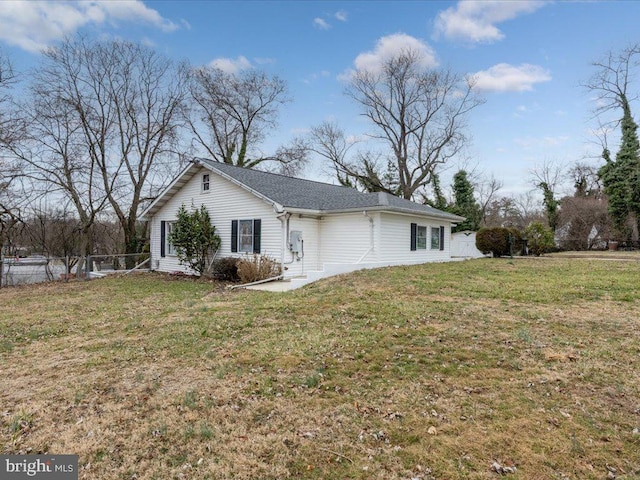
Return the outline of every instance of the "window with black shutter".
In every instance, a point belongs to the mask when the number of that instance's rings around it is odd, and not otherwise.
[[[166,232],[166,221],[161,221],[160,230],[160,256],[164,258],[166,254],[165,250]]]
[[[237,220],[232,220],[231,245],[231,251],[241,253],[260,253],[261,249],[261,219],[241,219]]]
[[[238,250],[238,220],[232,220],[231,237],[231,252],[237,252]]]
[[[412,222],[410,226],[411,230],[410,249],[411,251],[415,251],[417,248],[417,224]]]

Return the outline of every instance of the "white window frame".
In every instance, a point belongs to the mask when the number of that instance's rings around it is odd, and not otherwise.
[[[238,219],[238,234],[237,243],[238,241],[237,249],[238,253],[254,253],[254,219]],[[243,232],[243,225],[248,227],[248,231]]]
[[[428,230],[426,226],[416,225],[416,250],[427,250],[427,232]],[[423,235],[420,235],[422,231]]]
[[[210,174],[203,174],[201,180],[201,193],[208,193],[210,190],[211,185],[210,178]]]
[[[170,234],[176,221],[165,221],[165,256],[175,256],[176,254],[175,249],[173,245],[170,241]]]
[[[440,250],[440,228],[438,225],[437,227],[431,226],[431,235],[429,240],[430,250]]]

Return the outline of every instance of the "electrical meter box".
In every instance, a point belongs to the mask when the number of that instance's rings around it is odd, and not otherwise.
[[[302,247],[303,239],[301,231],[290,231],[290,249],[292,253],[302,253]]]

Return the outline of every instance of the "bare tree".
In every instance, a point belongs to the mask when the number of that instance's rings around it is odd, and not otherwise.
[[[495,200],[491,201],[486,210],[485,225],[489,227],[501,226],[508,227],[515,227],[521,229],[526,228],[531,222],[542,220],[543,214],[538,207],[532,191],[513,197],[505,196]]]
[[[607,213],[607,202],[605,197],[601,196],[589,195],[591,196],[568,196],[561,199],[560,220],[560,243],[561,247],[572,250],[586,250],[594,248],[608,238],[611,226]]]
[[[609,52],[605,58],[592,64],[596,71],[584,86],[596,95],[596,107],[595,112],[596,116],[618,109],[627,110],[631,102],[637,99],[637,95],[630,94],[629,88],[634,78],[634,70],[639,64],[640,44],[634,44],[627,47],[618,53]],[[615,123],[619,122],[620,118],[616,117]]]
[[[558,225],[559,215],[559,202],[557,195],[558,184],[564,175],[563,168],[553,161],[549,160],[545,160],[542,164],[536,165],[530,172],[533,186],[541,191],[543,195],[543,202],[546,212],[547,222],[550,228],[555,231]]]
[[[32,102],[26,106],[30,114],[30,139],[28,147],[17,153],[28,166],[30,178],[63,193],[72,201],[80,220],[84,244],[81,249],[83,255],[90,251],[90,230],[98,215],[109,206],[122,226],[126,253],[138,253],[143,241],[139,232],[138,213],[144,202],[152,198],[179,170],[178,144],[186,91],[186,67],[178,65],[151,49],[141,45],[122,41],[105,41],[91,42],[83,37],[65,40],[60,46],[44,52],[42,61],[34,73],[31,91]]]
[[[235,74],[227,73],[216,67],[200,67],[191,72],[190,90],[193,103],[189,122],[196,146],[216,161],[253,169],[262,164],[277,164],[283,174],[294,172],[305,162],[306,150],[298,139],[292,145],[279,147],[275,154],[265,154],[260,148],[269,133],[276,128],[279,110],[282,106],[291,101],[285,81],[276,76],[270,76],[263,72],[252,70],[245,71]]]
[[[393,165],[393,170],[368,172],[367,167],[376,168],[375,164],[351,163],[337,166],[342,175],[355,178],[369,177],[377,190],[389,191],[377,180],[396,173],[399,195],[407,199],[411,199],[417,190],[428,185],[437,167],[445,163],[460,152],[466,140],[464,131],[467,114],[482,102],[473,89],[473,78],[463,78],[449,70],[424,70],[419,52],[412,50],[406,50],[385,62],[380,71],[361,69],[354,72],[346,93],[362,107],[364,116],[370,120],[375,128],[369,135],[372,139],[378,140],[387,146]]]
[[[636,43],[617,53],[610,52],[604,60],[593,64],[595,72],[585,87],[597,95],[598,105],[596,112],[600,121],[602,114],[615,110],[622,109],[622,116],[607,124],[621,127],[620,149],[613,160],[606,145],[603,150],[604,164],[598,173],[603,183],[604,191],[608,198],[608,209],[613,225],[612,233],[619,239],[637,239],[640,226],[640,146],[637,133],[638,126],[632,115],[631,104],[638,96],[630,91],[637,69],[640,64],[640,44]]]
[[[583,162],[575,162],[574,165],[567,170],[566,175],[567,179],[571,182],[575,189],[574,196],[579,197],[585,196],[596,197],[602,197],[602,183],[598,173],[598,168]]]
[[[534,188],[539,188],[540,183],[545,183],[554,193],[558,189],[559,185],[565,174],[563,167],[553,160],[546,160],[541,163],[534,166],[529,172],[531,184]]]
[[[12,106],[11,88],[17,81],[17,77],[10,59],[0,49],[0,230],[0,252],[3,244],[2,239],[5,238],[10,228],[18,222],[19,216],[17,205],[18,198],[12,188],[18,176],[18,170],[8,156],[8,147],[14,143],[20,132],[20,123],[16,118]]]
[[[10,143],[14,140],[16,130],[13,116],[8,108],[12,100],[10,93],[10,89],[17,81],[17,76],[9,57],[0,50],[0,155],[2,151],[2,146]]]
[[[63,202],[69,202],[73,206],[78,223],[77,230],[79,245],[79,254],[84,257],[91,251],[90,238],[90,230],[98,214],[106,207],[108,199],[100,180],[99,166],[87,153],[80,122],[75,114],[75,105],[59,96],[56,89],[50,90],[51,86],[45,77],[40,77],[44,72],[37,72],[35,80],[30,89],[30,103],[25,103],[22,108],[28,128],[27,133],[20,141],[11,147],[12,153],[21,161],[23,180],[28,185],[32,200],[48,196]]]
[[[475,190],[481,213],[481,225],[487,226],[487,217],[489,206],[494,200],[497,194],[503,187],[503,181],[497,180],[493,174],[489,177],[477,177],[474,182]]]
[[[346,170],[355,170],[356,166],[351,164],[348,155],[349,151],[356,145],[357,141],[348,141],[343,130],[335,122],[325,122],[312,128],[309,135],[309,148],[312,152],[329,161],[340,184],[346,186],[354,186],[348,175],[342,174]],[[357,180],[359,177],[353,177]]]

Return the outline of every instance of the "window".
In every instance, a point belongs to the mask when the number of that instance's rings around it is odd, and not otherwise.
[[[411,223],[411,238],[410,249],[411,251],[420,250],[425,250],[427,247],[427,226],[419,226],[415,223]]]
[[[261,243],[261,219],[244,219],[242,220],[232,220],[231,245],[231,252],[256,253],[260,253]]]
[[[202,182],[201,191],[204,193],[209,191],[210,189],[210,175],[208,174],[203,174],[202,177]]]
[[[171,232],[173,228],[175,222],[169,221],[161,221],[161,257],[164,257],[168,255],[175,255],[175,250],[174,246],[170,243],[169,238]]]
[[[175,249],[173,245],[170,241],[169,239],[175,222],[167,222],[166,237],[166,254],[169,255],[175,255]]]
[[[419,250],[428,248],[427,247],[427,227],[425,226],[417,226],[416,237],[416,248]]]
[[[410,250],[413,251],[427,249],[427,226],[420,226],[415,223],[411,223],[411,237]],[[444,250],[444,238],[445,226],[440,226],[438,227],[430,227],[431,229],[429,241],[430,241],[430,250]]]
[[[253,252],[253,220],[240,220],[239,223],[238,248],[238,252],[246,252],[248,253]]]
[[[431,244],[430,248],[433,250],[439,250],[440,248],[440,228],[438,227],[431,227]]]
[[[445,226],[441,226],[437,227],[431,227],[431,250],[437,250],[444,251],[445,233]]]

